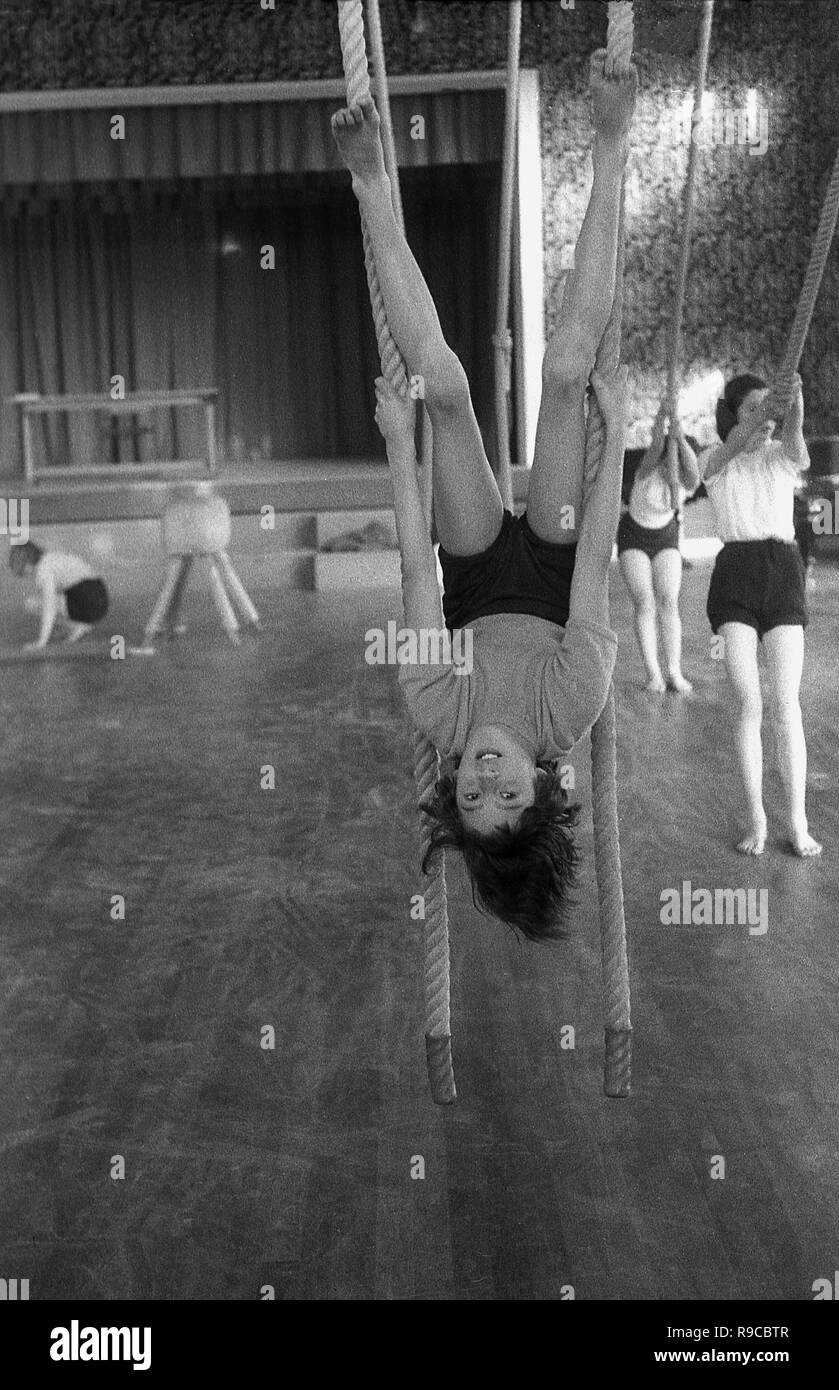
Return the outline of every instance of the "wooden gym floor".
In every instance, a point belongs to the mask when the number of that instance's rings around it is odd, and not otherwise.
[[[364,630],[397,615],[391,595],[255,594],[270,617],[265,634],[229,649],[207,602],[193,594],[189,635],[153,660],[81,659],[2,667],[2,928],[0,932],[0,1277],[29,1279],[31,1299],[258,1299],[267,1284],[279,1299],[550,1299],[572,1286],[578,1299],[812,1299],[812,1283],[838,1268],[839,876],[839,574],[822,569],[813,602],[803,700],[811,761],[810,822],[827,847],[822,862],[801,863],[783,852],[776,832],[763,861],[746,862],[730,850],[736,788],[722,668],[709,658],[705,566],[686,575],[686,670],[697,681],[694,701],[644,696],[623,586],[613,574],[614,620],[622,640],[618,672],[620,795],[635,1034],[634,1096],[626,1102],[602,1097],[598,946],[589,824],[576,939],[559,949],[529,947],[473,911],[460,865],[451,867],[454,1053],[460,1104],[446,1111],[431,1106],[424,1077],[420,928],[408,916],[416,881],[408,734],[393,670],[364,665]],[[658,895],[689,878],[694,887],[767,888],[769,932],[751,937],[746,926],[661,926]],[[109,629],[139,634],[144,614],[117,614]],[[581,799],[589,806],[585,747],[575,754]],[[276,767],[276,790],[259,789],[264,765]],[[575,1027],[576,1049],[559,1048],[561,1026]],[[125,921],[110,919],[113,894],[125,896]],[[275,1049],[259,1047],[264,1026],[275,1029]],[[424,1158],[425,1179],[411,1179],[414,1157]],[[725,1159],[725,1177],[711,1178],[715,1155]],[[25,637],[17,621],[3,641]]]

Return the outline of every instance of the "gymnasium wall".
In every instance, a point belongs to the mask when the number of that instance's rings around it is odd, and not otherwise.
[[[685,353],[693,403],[687,424],[702,440],[709,436],[708,404],[715,388],[711,372],[772,367],[792,316],[837,138],[839,47],[834,0],[717,0],[709,79],[719,114],[744,114],[750,88],[768,123],[766,152],[750,155],[747,144],[711,144],[700,159],[695,243],[685,322]],[[184,0],[176,6],[157,0],[125,0],[114,22],[115,0],[41,0],[37,3],[0,3],[0,89],[222,82],[339,76],[340,66],[334,7],[319,0],[279,0],[273,13],[254,0]],[[676,118],[691,84],[690,35],[674,21],[691,6],[684,0],[639,0],[639,60],[643,85],[628,181],[628,275],[625,354],[633,364],[639,439],[654,409],[665,370],[665,314],[671,301],[688,137]],[[590,134],[585,93],[586,56],[606,31],[601,0],[575,0],[573,10],[557,0],[525,0],[521,62],[540,68],[543,95],[542,146],[545,193],[545,268],[547,288],[554,286],[573,245],[588,191]],[[498,67],[505,61],[507,4],[382,0],[384,37],[391,73]],[[839,433],[839,343],[834,326],[839,314],[839,263],[834,250],[803,365],[810,434]]]

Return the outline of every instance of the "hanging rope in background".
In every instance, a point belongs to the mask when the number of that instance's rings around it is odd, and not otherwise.
[[[839,152],[838,150],[829,180],[805,278],[782,362],[772,386],[767,412],[768,416],[781,421],[788,408],[793,392],[795,374],[798,370],[839,217]]]
[[[668,345],[668,371],[665,400],[670,423],[667,459],[672,508],[677,514],[680,510],[678,455],[674,432],[678,414],[678,378],[681,362],[683,316],[690,256],[694,213],[699,144],[697,137],[701,125],[713,19],[714,0],[704,0],[700,31],[697,70],[693,100],[688,165],[684,195],[682,233],[676,292]]]

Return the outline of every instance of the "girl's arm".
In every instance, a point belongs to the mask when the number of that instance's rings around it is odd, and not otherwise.
[[[781,440],[785,453],[796,465],[800,471],[806,471],[811,464],[803,433],[804,407],[803,396],[800,378],[798,378],[797,388],[784,418],[781,434]]]
[[[605,440],[604,453],[584,513],[579,533],[569,604],[569,618],[609,628],[609,606],[608,579],[614,539],[618,524],[628,401],[626,368],[619,368],[615,376],[607,378],[596,373],[592,374],[592,382],[605,423]]]
[[[679,481],[689,496],[699,487],[700,478],[697,457],[694,451],[688,443],[680,426],[677,422],[675,429],[679,460]]]
[[[405,619],[407,627],[417,632],[421,629],[442,629],[443,619],[436,560],[425,517],[416,470],[416,458],[413,433],[409,435],[387,437],[386,444],[393,491],[397,531],[401,555]]]
[[[59,599],[56,587],[51,579],[41,587],[41,595],[40,630],[38,639],[34,642],[26,644],[24,650],[36,650],[44,648],[48,643],[57,617]]]
[[[757,443],[757,435],[762,433],[766,441],[770,438],[772,431],[772,422],[767,420],[762,426],[756,426],[753,422],[735,425],[730,432],[726,441],[713,450],[706,462],[702,477],[706,481],[721,471],[754,439]]]
[[[405,624],[418,633],[420,629],[443,629],[443,618],[436,560],[424,512],[417,474],[417,464],[414,441],[415,402],[408,397],[403,397],[381,376],[376,379],[376,422],[385,440],[393,490],[397,532],[401,554]]]

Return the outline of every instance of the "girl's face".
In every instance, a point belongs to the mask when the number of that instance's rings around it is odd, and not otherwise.
[[[459,813],[464,826],[480,835],[489,835],[499,829],[516,825],[524,809],[534,804],[536,769],[534,761],[511,732],[499,726],[481,725],[471,732],[458,769],[456,794]]]
[[[753,424],[756,431],[763,423],[760,419],[760,413],[769,393],[768,388],[761,388],[750,391],[741,402],[737,414],[738,424],[748,425]]]

